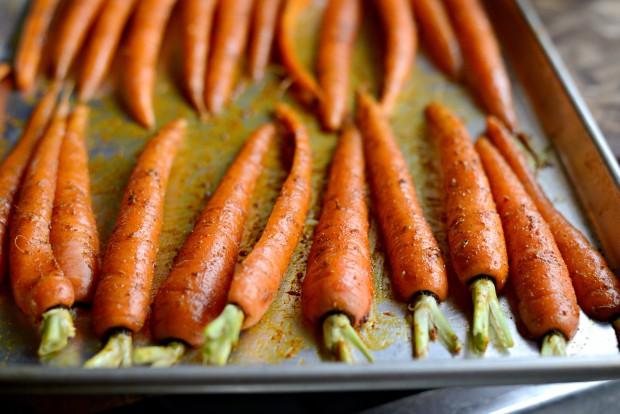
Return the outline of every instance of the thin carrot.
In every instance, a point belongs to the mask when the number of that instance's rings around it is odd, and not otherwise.
[[[60,0],[33,0],[28,13],[21,36],[14,63],[15,73],[15,79],[17,87],[22,90],[31,89],[34,85],[42,54],[48,30]]]
[[[125,190],[118,218],[108,244],[101,268],[101,279],[97,287],[93,303],[93,322],[95,334],[102,338],[108,336],[108,343],[98,354],[85,363],[85,367],[110,367],[131,365],[131,335],[141,329],[145,321],[148,311],[154,267],[163,221],[163,210],[165,193],[170,172],[176,151],[185,133],[187,123],[183,118],[168,124],[148,143],[137,161]]]
[[[295,151],[292,167],[279,195],[263,233],[251,252],[235,271],[228,296],[228,302],[221,315],[209,324],[204,331],[205,342],[203,351],[206,362],[220,365],[225,364],[233,346],[238,340],[240,331],[258,323],[274,299],[301,235],[309,207],[311,182],[312,161],[307,130],[293,111],[282,103],[276,107],[276,113],[282,123],[294,135]]]
[[[252,22],[252,33],[251,37],[249,61],[248,63],[250,76],[254,81],[258,81],[262,79],[269,61],[279,13],[282,0],[257,0],[254,8]]]

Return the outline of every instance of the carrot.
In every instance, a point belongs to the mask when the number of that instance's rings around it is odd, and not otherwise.
[[[227,0],[219,3],[217,14],[217,22],[212,52],[210,57],[206,83],[205,98],[208,109],[214,114],[219,114],[227,103],[233,90],[236,72],[247,43],[253,4],[253,0]]]
[[[54,255],[65,275],[73,284],[76,302],[89,303],[92,299],[98,278],[99,262],[99,242],[96,224],[91,206],[90,195],[90,186],[88,170],[88,155],[84,140],[85,130],[87,126],[89,110],[86,105],[78,105],[73,111],[68,121],[67,128],[60,154],[54,207],[51,224],[50,240]]]
[[[450,77],[454,79],[459,79],[461,75],[463,59],[457,37],[451,25],[447,11],[441,0],[412,0],[412,2],[419,28],[422,41],[431,58],[440,69]]]
[[[361,15],[361,3],[357,0],[335,0],[328,3],[323,16],[319,43],[318,60],[318,74],[319,84],[323,93],[323,98],[320,103],[320,112],[322,123],[325,129],[332,131],[338,130],[341,126],[347,109],[349,75],[355,39],[360,25]]]
[[[257,0],[254,8],[252,22],[252,31],[250,48],[249,63],[248,62],[250,76],[254,81],[258,81],[262,79],[269,61],[280,8],[282,0]]]
[[[380,106],[366,94],[360,93],[358,100],[358,124],[364,140],[364,150],[368,171],[371,193],[390,264],[392,284],[397,298],[409,303],[414,313],[414,343],[416,356],[425,356],[428,348],[429,332],[437,332],[452,352],[458,352],[461,347],[460,342],[437,307],[437,303],[446,299],[448,292],[448,278],[442,255],[431,229],[424,216],[416,195],[414,183],[408,171],[406,162],[398,146]]]
[[[58,30],[58,35],[55,41],[53,54],[54,76],[55,80],[62,80],[66,78],[73,60],[78,53],[87,35],[89,30],[94,22],[98,12],[103,3],[103,0],[72,0],[69,5]]]
[[[123,73],[123,83],[125,91],[125,98],[129,109],[137,121],[147,128],[153,128],[155,121],[155,116],[153,108],[153,90],[156,74],[157,59],[167,23],[177,0],[142,0],[138,4],[133,20],[126,51],[125,69]]]
[[[382,21],[386,38],[385,69],[382,94],[380,102],[383,109],[387,114],[392,110],[405,83],[413,65],[417,46],[417,36],[414,18],[412,9],[406,0],[377,0],[375,3]]]
[[[165,125],[157,136],[148,143],[137,161],[125,190],[118,218],[107,247],[101,267],[101,279],[97,287],[93,303],[93,322],[95,334],[101,337],[109,336],[108,342],[102,351],[86,362],[85,367],[110,367],[131,365],[131,334],[139,331],[144,324],[148,311],[155,260],[162,227],[162,221],[165,192],[175,153],[185,133],[187,123],[182,118]]]
[[[514,108],[510,81],[503,62],[498,44],[489,21],[478,0],[444,0],[460,43],[464,61],[464,69],[468,80],[487,112],[498,117],[512,129],[516,128],[518,122]]]
[[[31,89],[34,85],[42,54],[48,30],[60,0],[33,0],[26,18],[14,61],[15,75],[15,79],[17,87],[22,90]]]
[[[460,281],[470,287],[474,304],[473,331],[474,344],[481,353],[485,351],[489,341],[489,319],[493,322],[496,329],[499,344],[503,347],[511,347],[513,343],[495,293],[501,291],[508,277],[508,261],[501,220],[497,212],[488,181],[470,136],[462,122],[451,113],[449,109],[437,103],[432,103],[426,107],[425,113],[430,134],[439,149],[443,173],[444,190],[446,197],[446,208],[448,239],[452,266]]]
[[[603,321],[614,320],[615,327],[620,314],[620,283],[612,272],[599,252],[594,248],[590,244],[580,231],[567,221],[561,213],[557,211],[538,183],[535,174],[529,167],[526,159],[516,146],[509,132],[498,119],[491,117],[487,121],[487,130],[489,138],[501,153],[517,176],[542,216],[549,225],[562,256],[567,266],[576,294],[580,306],[588,316],[596,320]]]
[[[320,219],[315,231],[306,274],[302,286],[302,313],[315,326],[322,324],[326,346],[339,359],[349,363],[353,361],[349,345],[355,345],[370,361],[374,359],[359,337],[354,328],[358,327],[368,319],[371,309],[374,290],[370,253],[368,213],[364,166],[363,146],[360,134],[354,126],[349,126],[344,129],[334,155]]]
[[[184,354],[185,344],[195,347],[203,345],[202,328],[220,314],[226,304],[228,291],[237,260],[239,247],[254,187],[262,169],[262,161],[275,134],[275,125],[266,123],[252,135],[239,153],[199,218],[176,258],[172,270],[159,290],[152,307],[151,324],[154,340],[169,341],[168,346],[145,347],[134,352],[134,363],[157,366],[172,365]]]
[[[81,70],[81,74],[78,92],[78,96],[81,101],[87,101],[91,99],[109,70],[120,41],[121,36],[136,2],[136,0],[107,0],[94,26],[92,35],[85,50],[84,64]]]
[[[519,313],[526,327],[534,338],[543,338],[542,355],[561,355],[565,353],[565,342],[573,337],[579,326],[579,309],[566,266],[563,261],[550,229],[514,173],[500,154],[484,136],[476,142],[476,147],[490,182],[492,191],[501,217],[508,251],[510,275],[519,303]]]
[[[206,362],[221,365],[226,363],[233,345],[237,343],[240,331],[248,328],[259,322],[273,300],[282,280],[302,232],[309,207],[311,182],[312,161],[307,130],[293,111],[287,105],[279,104],[276,109],[276,114],[284,125],[294,136],[295,150],[292,167],[279,195],[263,233],[251,252],[235,271],[228,296],[228,302],[221,315],[205,327],[203,352]]]

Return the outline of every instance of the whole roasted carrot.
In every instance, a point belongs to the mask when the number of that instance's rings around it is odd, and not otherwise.
[[[126,55],[123,76],[124,93],[128,108],[137,121],[147,128],[152,128],[155,123],[155,117],[152,100],[153,89],[156,76],[157,59],[167,23],[169,19],[176,0],[143,0],[138,3],[136,11],[132,21],[132,25],[126,49]]]
[[[354,44],[360,24],[361,16],[361,3],[357,0],[335,0],[329,2],[323,15],[320,34],[317,66],[319,84],[323,93],[323,98],[320,103],[320,115],[324,128],[331,131],[338,130],[341,126],[347,110],[347,104],[349,80],[349,76]]]
[[[157,366],[172,365],[183,355],[186,345],[197,347],[203,345],[202,329],[222,312],[227,300],[228,292],[238,256],[238,251],[254,188],[261,171],[264,157],[275,134],[275,125],[266,123],[252,135],[239,153],[199,218],[176,258],[172,270],[159,290],[152,306],[151,325],[154,339],[168,342],[168,346],[155,346],[138,349],[134,354],[134,363]]]
[[[457,37],[451,25],[447,11],[441,0],[412,0],[413,5],[422,41],[431,58],[440,69],[449,76],[454,79],[458,79],[461,75],[463,59]]]
[[[215,114],[220,113],[230,98],[235,82],[239,64],[247,43],[252,11],[253,0],[228,0],[220,2],[218,8],[213,47],[209,61],[205,94],[205,99],[208,109]]]
[[[489,21],[481,5],[478,0],[444,0],[460,43],[464,61],[465,74],[486,111],[498,117],[512,129],[516,129],[518,121],[515,113],[510,81],[504,65],[498,44]]]
[[[429,335],[437,333],[452,352],[458,352],[462,345],[436,305],[445,299],[448,293],[448,280],[446,268],[436,240],[419,204],[413,181],[408,171],[406,162],[392,133],[381,107],[367,95],[363,93],[359,95],[357,121],[364,140],[364,148],[372,197],[391,268],[391,278],[394,292],[398,299],[409,303],[414,313],[414,341],[416,357],[427,355]]]
[[[254,8],[252,22],[252,31],[248,64],[250,77],[255,81],[262,79],[269,61],[279,13],[282,0],[257,0]]]
[[[540,214],[517,177],[500,154],[484,136],[477,141],[476,147],[490,182],[492,191],[501,217],[508,251],[510,277],[519,301],[519,313],[526,327],[534,338],[544,338],[541,353],[545,355],[565,355],[565,343],[573,337],[577,330],[579,322],[579,309],[567,269],[549,227]]]
[[[508,261],[501,220],[497,212],[488,181],[473,143],[463,123],[447,108],[437,103],[432,103],[426,107],[425,113],[430,134],[439,149],[443,174],[444,190],[446,198],[446,213],[451,262],[455,272],[461,282],[469,286],[474,304],[473,331],[474,344],[480,352],[485,352],[489,340],[489,319],[496,330],[499,344],[504,347],[512,346],[513,342],[497,299],[496,292],[501,291],[508,277]]]
[[[72,282],[76,302],[91,303],[98,277],[99,265],[99,241],[96,224],[92,209],[90,197],[90,183],[88,171],[88,155],[84,140],[88,120],[89,108],[84,105],[78,105],[70,115],[60,154],[54,207],[51,224],[50,240],[54,255],[66,277]]]
[[[95,334],[103,338],[108,336],[108,343],[98,354],[85,363],[85,367],[111,367],[131,365],[131,335],[141,329],[147,316],[155,261],[162,224],[164,200],[168,179],[176,151],[185,133],[187,121],[180,119],[168,124],[148,143],[138,159],[127,184],[118,217],[107,247],[101,268],[101,279],[97,287],[93,303],[93,321]]]
[[[301,235],[309,207],[311,182],[312,160],[307,130],[293,111],[282,103],[276,107],[276,114],[284,125],[293,135],[295,143],[295,152],[291,169],[273,209],[263,233],[251,252],[235,271],[228,296],[228,302],[221,315],[205,327],[203,352],[206,362],[220,365],[225,364],[233,346],[237,343],[240,331],[258,323],[274,299]]]
[[[136,2],[136,0],[107,0],[94,26],[92,34],[88,44],[85,48],[85,55],[78,90],[78,96],[81,101],[89,101],[107,74],[120,41],[121,36]]]
[[[42,54],[48,30],[60,0],[33,0],[26,18],[14,62],[16,86],[22,90],[30,89],[34,85]]]
[[[334,155],[320,219],[315,231],[306,274],[302,286],[302,313],[315,326],[322,325],[326,347],[339,359],[349,363],[353,362],[350,345],[357,346],[371,362],[374,359],[359,337],[355,329],[368,319],[371,309],[374,290],[370,253],[368,211],[366,200],[366,190],[363,149],[361,136],[355,127],[349,126],[344,129]]]

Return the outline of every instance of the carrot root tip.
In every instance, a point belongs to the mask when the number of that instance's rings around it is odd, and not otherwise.
[[[541,352],[541,356],[545,357],[554,356],[566,356],[566,339],[561,333],[557,332],[551,332],[544,337],[542,343]]]
[[[153,367],[169,367],[174,365],[184,356],[187,347],[181,342],[172,341],[166,346],[149,346],[135,349],[133,355],[133,363],[136,365],[149,365]]]
[[[213,365],[225,365],[231,353],[233,346],[237,345],[245,316],[242,310],[236,305],[228,304],[220,315],[209,324],[205,329],[203,335],[205,342],[202,349],[203,353],[203,363]]]
[[[355,347],[366,357],[369,362],[374,362],[374,358],[366,346],[361,339],[358,333],[351,325],[349,318],[345,315],[340,313],[331,315],[324,320],[323,325],[324,342],[326,346],[336,357],[340,361],[353,364],[354,360],[351,348]]]
[[[439,308],[436,300],[433,296],[422,294],[416,297],[415,301],[409,308],[413,312],[414,352],[416,358],[424,358],[428,356],[429,342],[438,338],[451,353],[456,354],[460,352],[462,344],[443,314]]]
[[[43,321],[41,326],[42,338],[38,353],[39,357],[43,357],[61,351],[68,343],[69,338],[75,337],[76,331],[73,322],[72,316],[68,309],[62,308],[56,308],[48,311],[43,314]]]
[[[132,365],[132,337],[130,333],[123,331],[112,335],[102,350],[90,359],[84,364],[84,368],[106,368],[129,367]]]
[[[489,342],[489,326],[491,325],[497,335],[497,345],[503,348],[513,347],[514,343],[503,314],[500,307],[493,282],[486,278],[481,278],[473,282],[470,289],[474,306],[473,327],[472,331],[474,346],[481,353],[485,352]]]

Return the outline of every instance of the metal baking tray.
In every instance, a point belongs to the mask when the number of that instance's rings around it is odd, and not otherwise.
[[[430,388],[442,386],[555,382],[620,378],[620,357],[613,328],[581,316],[580,327],[564,358],[541,358],[537,344],[522,337],[509,286],[500,299],[515,341],[515,347],[505,351],[491,346],[483,356],[476,353],[467,334],[472,313],[468,290],[453,277],[450,299],[441,306],[465,346],[460,355],[452,356],[438,344],[432,344],[428,360],[412,359],[411,326],[406,307],[392,298],[387,269],[375,222],[371,225],[376,298],[371,317],[361,332],[377,360],[373,365],[362,361],[352,366],[331,362],[321,349],[317,332],[301,319],[299,290],[313,231],[319,217],[321,196],[336,136],[323,133],[312,115],[304,113],[303,118],[311,132],[314,155],[313,199],[304,234],[276,299],[261,323],[245,332],[227,367],[202,367],[198,350],[189,353],[182,364],[165,370],[140,367],[109,370],[85,370],[79,366],[102,345],[91,333],[89,309],[76,309],[75,318],[79,334],[62,354],[41,364],[36,358],[37,332],[13,304],[7,282],[0,287],[0,390],[7,392],[125,393],[327,391]],[[548,155],[549,165],[539,171],[540,181],[558,208],[602,250],[614,269],[620,261],[620,240],[615,237],[620,219],[620,170],[528,0],[486,1],[509,62],[522,129],[534,139],[534,146]],[[240,83],[236,101],[224,115],[200,123],[183,99],[178,86],[178,68],[164,62],[178,62],[178,33],[171,29],[164,46],[160,77],[156,86],[156,110],[159,125],[181,115],[190,121],[189,133],[176,160],[168,190],[155,286],[159,285],[202,208],[245,138],[256,126],[267,120],[275,102],[282,99],[294,105],[274,71],[260,84]],[[422,53],[391,122],[410,167],[423,207],[442,248],[446,251],[441,182],[436,147],[426,136],[422,112],[425,104],[434,99],[444,102],[465,120],[474,137],[484,129],[484,117],[467,90],[443,77]],[[115,94],[108,94],[93,102],[88,142],[94,207],[103,244],[107,241],[116,216],[123,188],[137,154],[152,133],[131,122]],[[246,231],[242,253],[248,251],[259,235],[286,171],[288,157],[285,142],[281,142],[271,150]],[[354,82],[376,93],[381,75],[380,43],[373,14],[368,12],[355,54]],[[4,100],[5,137],[0,143],[0,153],[5,153],[15,140],[35,100],[32,96],[6,91],[1,94]],[[11,0],[0,3],[0,57],[10,58],[18,24],[25,9],[24,0]],[[298,40],[307,63],[311,64],[322,0],[304,14]],[[135,340],[137,346],[149,342],[148,324]]]

